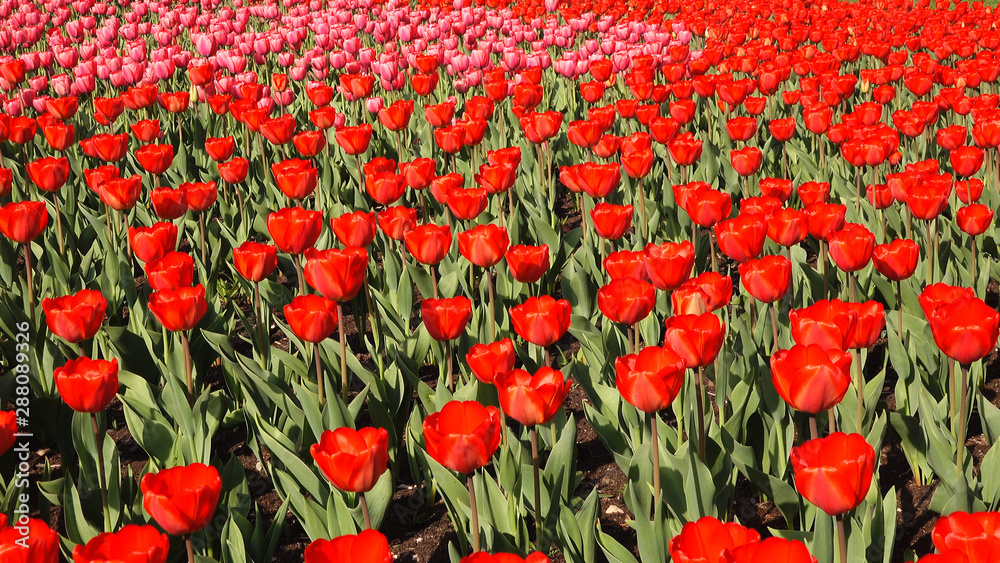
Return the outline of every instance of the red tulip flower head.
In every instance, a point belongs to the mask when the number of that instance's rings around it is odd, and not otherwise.
[[[650,281],[657,289],[664,291],[672,291],[677,288],[689,278],[694,266],[695,253],[693,244],[687,240],[680,243],[667,242],[657,245],[650,243],[644,249],[646,271]]]
[[[329,540],[318,539],[309,544],[304,551],[304,563],[392,563],[394,559],[386,537],[377,531],[369,529],[363,531],[357,535],[345,535]]]
[[[795,410],[815,415],[834,407],[843,399],[852,381],[850,373],[852,358],[850,353],[834,349],[826,350],[816,345],[797,345],[790,349],[777,351],[770,359],[772,381],[779,395]]]
[[[805,345],[816,344],[828,350],[833,349],[846,350],[854,332],[857,321],[856,311],[840,300],[821,300],[808,307],[800,309],[794,309],[789,312],[789,317],[793,339],[799,344]]]
[[[953,512],[949,515],[939,517],[934,527],[931,535],[933,543],[940,553],[958,557],[962,562],[992,561],[1000,552],[1000,512],[981,512],[975,513]],[[946,559],[950,561],[959,559]]]
[[[246,241],[232,251],[235,269],[247,280],[256,283],[265,279],[277,268],[277,248],[273,245],[259,243],[251,241]]]
[[[119,383],[118,374],[119,370],[117,358],[110,361],[98,359],[93,360],[85,356],[69,361],[54,371],[54,379],[61,398],[75,411],[86,413],[98,413],[105,409],[118,392]]]
[[[48,298],[43,300],[42,305],[48,327],[51,332],[59,336],[68,342],[74,344],[93,338],[102,325],[107,307],[107,301],[99,291],[91,290],[82,290],[74,294],[56,298]]]
[[[500,411],[495,407],[482,405],[474,401],[461,402],[457,401],[450,401],[438,412],[430,414],[423,422],[424,437],[427,453],[441,465],[458,473],[469,474],[486,465],[499,445],[501,436]]]
[[[631,277],[612,280],[608,285],[602,286],[598,292],[598,305],[603,314],[610,320],[614,322],[632,326],[649,315],[655,305],[655,287],[648,282]]]
[[[680,563],[722,563],[728,561],[727,555],[744,545],[751,545],[760,543],[760,534],[754,530],[746,528],[736,523],[724,523],[713,517],[703,517],[696,521],[684,524],[680,534],[670,539],[668,546],[671,560]]]
[[[306,263],[304,269],[305,281],[328,299],[341,303],[353,299],[363,287],[369,260],[367,251],[363,248],[353,247],[348,247],[342,250],[338,249],[317,250],[311,247],[305,251]]]
[[[471,300],[463,296],[457,296],[452,298],[442,298],[438,299],[428,298],[423,300],[421,306],[421,317],[431,337],[438,341],[450,341],[458,338],[465,329],[471,317]]]
[[[618,358],[615,363],[616,385],[624,399],[641,411],[651,413],[661,410],[672,404],[681,388],[687,366],[685,360],[668,347],[647,346],[638,353]]]
[[[460,253],[471,263],[484,268],[488,268],[496,264],[504,257],[510,242],[508,234],[506,229],[492,224],[486,224],[477,226],[469,230],[457,234]]]
[[[305,341],[315,343],[321,342],[330,336],[337,327],[338,319],[337,307],[335,302],[325,297],[316,295],[298,295],[288,304],[284,307],[283,311],[291,329],[296,336]]]
[[[665,321],[666,330],[665,345],[671,348],[684,359],[688,368],[694,368],[706,366],[713,362],[721,349],[725,336],[725,325],[714,313],[704,313],[697,315],[681,315],[670,317]]]
[[[505,255],[506,261],[513,278],[522,283],[533,283],[539,280],[549,268],[549,247],[544,244],[539,246],[516,245],[509,248]]]
[[[363,428],[359,431],[343,427],[335,430],[323,432],[319,442],[310,446],[310,453],[321,470],[334,486],[345,492],[362,493],[370,491],[387,469],[389,459],[388,450],[389,433],[383,428]]]
[[[405,232],[403,236],[406,247],[409,252],[418,262],[428,265],[434,265],[440,262],[447,255],[452,243],[451,229],[448,225],[440,226],[432,224],[425,224]]]
[[[963,365],[968,365],[988,355],[996,345],[1000,331],[1000,314],[977,297],[961,297],[934,307],[927,316],[935,342],[944,354]]]
[[[497,376],[513,369],[515,364],[516,356],[513,343],[510,339],[505,338],[500,341],[489,344],[477,343],[470,348],[465,357],[468,365],[474,376],[483,383],[492,384]]]
[[[340,243],[345,246],[351,246],[363,248],[368,246],[374,239],[377,229],[376,212],[355,211],[351,213],[346,213],[330,220],[331,227]]]
[[[754,298],[764,303],[772,303],[781,299],[786,295],[791,285],[791,262],[785,256],[765,256],[761,259],[748,261],[740,264],[739,269],[741,287]]]
[[[550,563],[550,559],[543,552],[534,552],[529,554],[523,558],[517,555],[508,553],[499,553],[492,555],[485,552],[477,552],[461,559],[459,563]]]
[[[793,448],[790,456],[796,488],[803,497],[831,516],[839,516],[857,507],[864,499],[870,488],[877,459],[875,451],[860,434],[846,434],[838,432],[823,438],[813,439]]]
[[[288,207],[269,214],[267,218],[267,229],[278,248],[289,254],[296,255],[302,254],[307,248],[311,248],[317,241],[321,233],[323,225],[323,214],[319,211],[312,211],[297,207]]]
[[[144,263],[152,262],[164,256],[176,248],[178,231],[176,226],[169,222],[159,222],[150,227],[130,227],[128,233],[130,245],[136,257]]]
[[[0,528],[0,559],[5,563],[57,563],[61,562],[59,535],[56,531],[50,529],[44,521],[28,517],[26,526],[16,526],[12,525]],[[25,536],[25,527],[28,533]]]
[[[199,463],[186,466],[179,466],[144,475],[140,483],[145,511],[170,535],[184,536],[202,529],[208,524],[217,507],[222,488],[222,481],[217,470],[213,467]]]
[[[758,543],[747,544],[736,548],[732,551],[732,563],[817,563],[817,559],[811,555],[806,546],[802,542],[795,540],[790,540],[774,537],[770,537]]]
[[[570,326],[571,306],[567,300],[557,300],[549,296],[530,297],[525,303],[515,306],[510,309],[511,322],[516,333],[527,341],[542,347],[546,347],[555,343],[563,336]]]
[[[872,260],[877,270],[884,276],[893,281],[899,281],[909,278],[915,272],[919,258],[920,250],[914,241],[906,239],[898,239],[888,243],[875,246],[873,250]]]
[[[844,228],[831,235],[828,239],[830,255],[839,268],[846,272],[855,272],[864,268],[870,262],[875,244],[875,236],[866,228],[859,224],[852,223],[844,225]]]
[[[527,426],[547,423],[553,418],[562,404],[571,387],[571,381],[567,380],[560,371],[543,366],[533,375],[521,369],[515,369],[497,375],[493,382],[497,389],[500,404],[507,416]]]
[[[160,323],[168,330],[174,332],[189,330],[195,327],[207,311],[207,302],[205,298],[205,287],[199,284],[193,287],[182,287],[175,289],[162,289],[154,292],[150,297],[148,306],[150,310]]]
[[[740,263],[756,258],[762,252],[767,230],[767,223],[764,217],[758,214],[750,213],[743,213],[737,217],[716,223],[714,229],[720,250],[730,258]]]
[[[119,561],[131,563],[165,563],[169,550],[169,536],[158,531],[154,526],[130,524],[123,527],[118,531],[102,533],[93,538],[84,545],[75,546],[73,553],[73,563],[95,563],[111,561]]]

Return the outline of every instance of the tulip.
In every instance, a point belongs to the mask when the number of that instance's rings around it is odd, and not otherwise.
[[[331,228],[342,245],[364,248],[371,244],[376,233],[376,216],[375,212],[356,211],[351,213],[346,213],[330,220]]]
[[[646,270],[650,281],[657,289],[665,291],[673,291],[689,278],[694,265],[695,254],[693,244],[687,240],[680,243],[665,242],[659,245],[647,244],[644,250]]]
[[[415,260],[423,264],[430,266],[435,298],[438,297],[437,282],[434,266],[441,262],[447,254],[452,244],[451,230],[449,226],[440,226],[432,224],[425,224],[405,232],[403,237],[406,248]]]
[[[317,465],[334,486],[345,492],[359,493],[366,529],[371,529],[370,516],[364,494],[373,488],[387,468],[389,459],[388,450],[389,433],[383,428],[364,428],[358,431],[343,427],[332,431],[328,430],[321,435],[320,441],[310,447],[310,452]]]
[[[557,300],[549,296],[529,297],[525,302],[510,309],[511,323],[516,333],[527,341],[543,348],[551,345],[558,341],[570,327],[571,307],[567,300]]]
[[[278,248],[284,252],[297,256],[301,254],[307,249],[313,247],[321,233],[323,225],[323,214],[319,211],[311,211],[298,207],[287,207],[275,212],[270,213],[267,218],[267,229]],[[300,295],[305,292],[305,282],[300,261],[296,258],[292,260],[298,273]]]
[[[631,225],[634,209],[632,205],[622,206],[606,203],[599,203],[593,207],[590,212],[594,227],[598,235],[604,239],[613,240],[621,238]]]
[[[704,461],[705,443],[703,397],[704,393],[704,367],[714,361],[720,350],[725,337],[725,326],[714,313],[704,313],[699,315],[681,315],[670,317],[665,321],[666,330],[665,344],[683,358],[687,368],[698,368],[697,384],[698,388],[699,448],[699,456]]]
[[[15,411],[0,411],[0,455],[6,453],[16,442],[18,430],[17,416]],[[0,530],[4,529],[3,522],[0,522]]]
[[[507,264],[513,278],[522,283],[533,283],[538,281],[549,268],[549,247],[543,244],[539,246],[516,245],[509,248],[505,254]]]
[[[342,250],[337,249],[319,250],[312,248],[306,250],[305,254],[306,262],[304,272],[306,282],[327,298],[340,303],[349,301],[355,297],[363,286],[368,265],[368,252],[363,248],[349,247]]]
[[[289,159],[271,165],[273,176],[280,190],[290,199],[294,201],[304,199],[314,192],[318,181],[318,171],[311,162],[297,159]]]
[[[561,372],[547,367],[542,367],[533,375],[521,369],[511,370],[497,375],[494,381],[502,409],[509,417],[529,427],[531,443],[534,484],[534,502],[536,533],[536,543],[540,544],[543,531],[541,514],[541,492],[542,484],[539,473],[539,452],[536,425],[547,423],[553,418],[565,399],[571,387],[571,381],[565,379]]]
[[[849,353],[834,349],[826,350],[816,345],[796,345],[788,350],[779,350],[770,358],[772,381],[778,393],[787,404],[796,410],[810,414],[810,426],[813,438],[817,437],[815,415],[834,407],[843,399],[851,382],[850,369],[853,358]]]
[[[987,512],[969,513],[958,511],[938,518],[931,534],[933,544],[941,554],[963,557],[962,561],[972,562],[992,560],[1000,551],[1000,523],[997,512]]]
[[[457,401],[450,401],[438,412],[431,414],[424,419],[423,426],[425,444],[428,455],[446,468],[461,473],[468,474],[467,482],[472,506],[475,507],[475,491],[471,474],[488,463],[499,445],[502,431],[499,410],[492,406],[485,407],[474,401],[463,402]],[[478,551],[480,547],[479,537],[478,514],[472,510],[472,551]]]
[[[828,350],[833,349],[845,350],[848,346],[850,339],[854,332],[857,320],[856,311],[840,300],[821,300],[808,307],[800,309],[794,309],[789,312],[789,319],[793,338],[796,343],[805,345],[816,344]]]
[[[77,545],[73,552],[73,563],[103,563],[107,561],[121,561],[131,563],[165,563],[169,552],[169,537],[157,530],[154,526],[144,525],[128,524],[116,532],[107,532],[97,535],[84,545]]]
[[[42,305],[45,316],[46,323],[50,331],[70,343],[77,344],[83,341],[93,339],[103,322],[107,307],[107,301],[99,291],[84,289],[74,294],[55,298],[47,298],[43,300]]]
[[[179,466],[144,475],[140,483],[145,511],[169,534],[177,536],[185,536],[188,552],[193,554],[193,546],[191,534],[206,527],[215,511],[222,491],[222,481],[217,470],[213,467],[199,463],[195,463],[187,466]]]
[[[57,532],[49,528],[44,521],[33,518],[26,518],[26,525],[11,525],[0,529],[0,559],[5,563],[57,563],[61,562],[59,536]]]
[[[445,341],[445,352],[447,360],[447,371],[448,389],[454,390],[452,362],[451,341],[457,339],[465,329],[471,317],[472,301],[462,295],[451,298],[425,298],[421,305],[421,317],[428,332],[433,339],[440,342]]]
[[[81,356],[56,369],[54,373],[54,379],[60,396],[74,411],[93,414],[104,410],[118,392],[118,364],[116,358],[111,361],[101,360],[94,360]]]
[[[648,281],[648,276],[646,271],[645,256],[642,251],[635,251],[624,250],[610,253],[603,261],[602,265],[609,278],[613,280],[627,278],[633,278],[644,281]]]
[[[205,287],[199,284],[198,286],[158,290],[151,294],[148,305],[149,309],[165,329],[174,332],[181,332],[185,370],[185,376],[189,399],[193,399],[193,383],[191,375],[191,359],[187,331],[195,327],[207,311],[207,302],[205,298]]]
[[[649,315],[655,305],[655,289],[653,285],[645,281],[630,277],[612,280],[609,284],[602,286],[598,292],[598,307],[606,317],[613,322],[628,325],[630,334],[634,325]],[[633,342],[632,347],[634,353],[637,348],[637,343]]]
[[[680,563],[720,562],[728,561],[727,555],[743,546],[757,544],[761,541],[759,533],[736,523],[724,523],[713,517],[702,517],[696,521],[684,523],[680,533],[669,540],[668,547],[671,560]]]
[[[194,259],[189,254],[178,252],[169,252],[161,258],[145,264],[145,270],[148,284],[153,291],[159,291],[165,289],[175,289],[189,287],[193,284],[195,269]]]
[[[318,539],[309,544],[304,551],[304,563],[392,563],[394,559],[387,538],[376,530],[368,529],[357,535],[344,535],[330,540]]]
[[[150,196],[154,212],[159,218],[169,221],[176,219],[184,215],[188,211],[188,206],[186,200],[186,190],[181,188],[173,189],[166,187],[160,187],[151,191]]]
[[[805,544],[797,540],[790,540],[774,537],[770,537],[758,543],[753,543],[740,546],[732,551],[732,563],[817,563],[817,559],[810,554]]]
[[[516,358],[513,343],[510,339],[505,338],[497,342],[486,344],[478,343],[471,347],[465,356],[467,364],[475,377],[483,383],[492,384],[497,376],[513,369]]]
[[[205,141],[205,150],[209,157],[215,162],[220,163],[227,161],[232,157],[235,150],[235,139],[231,136],[220,138],[207,138]]]
[[[750,213],[744,213],[735,218],[722,221],[716,224],[714,228],[715,235],[719,249],[730,258],[741,263],[754,259],[762,253],[767,228],[767,224],[763,216]]]
[[[176,226],[172,223],[166,222],[159,222],[150,227],[132,227],[128,228],[129,245],[136,257],[144,263],[152,262],[164,256],[176,248],[178,231]]]
[[[458,233],[459,252],[471,263],[487,269],[495,265],[504,257],[510,242],[506,229],[492,224],[477,226],[469,230]],[[491,338],[495,338],[496,321],[494,287],[492,273],[487,271],[487,280],[490,305],[490,317]]]
[[[812,439],[792,448],[790,459],[793,470],[796,489],[805,498],[829,515],[837,517],[841,563],[847,563],[846,544],[842,515],[858,506],[864,499],[871,485],[877,459],[875,451],[860,434],[846,434],[837,432],[822,438]]]
[[[325,401],[324,388],[324,380],[318,344],[330,336],[339,325],[343,343],[343,325],[337,321],[343,316],[339,304],[325,297],[312,295],[298,295],[289,304],[284,306],[284,313],[291,329],[300,339],[313,343],[314,358],[317,380],[319,403],[322,407]],[[346,398],[348,387],[348,378],[346,370],[346,353],[342,344],[342,395]]]
[[[377,221],[379,229],[389,238],[396,241],[403,241],[405,233],[416,227],[416,210],[402,206],[393,206],[377,213]],[[401,248],[401,256],[405,265],[405,253],[403,253]]]

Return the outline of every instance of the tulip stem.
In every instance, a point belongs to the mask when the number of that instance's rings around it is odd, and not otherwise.
[[[817,420],[815,415],[810,415],[809,420],[810,435],[811,439],[815,439],[819,437],[818,430]],[[829,415],[832,416],[832,413]]]
[[[358,153],[355,157],[357,173],[359,193],[364,193],[364,186],[362,176],[362,170],[361,157]]]
[[[638,184],[638,193],[639,205],[641,213],[642,223],[642,227],[641,231],[644,243],[648,239],[648,229],[647,214],[643,190],[642,179],[639,177]]]
[[[96,413],[91,413],[91,419],[95,438],[97,458],[99,481],[101,492],[104,517],[104,529],[107,533],[113,531],[111,524],[108,499],[107,484],[104,470],[103,441],[104,436],[100,430]]]
[[[27,287],[29,302],[30,316],[33,317],[35,305],[32,265],[32,257],[30,248],[31,242],[24,242],[25,270]]]
[[[848,273],[849,281],[849,289],[850,299],[852,303],[857,302],[856,295],[856,274],[857,273],[853,272]]]
[[[322,409],[325,401],[324,388],[324,378],[322,368],[320,352],[319,347],[319,343],[314,343],[313,345],[315,366],[318,389],[318,400],[320,409]]]
[[[306,291],[305,284],[303,268],[300,262],[299,256],[293,254],[292,260],[296,270],[299,289],[299,295],[305,295]]]
[[[368,504],[364,493],[360,493],[359,498],[359,502],[362,512],[364,520],[365,529],[372,529],[370,514]]]
[[[491,338],[491,342],[496,340],[496,325],[495,298],[494,284],[491,271],[488,268],[486,272],[487,276],[487,281],[489,297],[489,302],[490,314],[489,321]]]
[[[203,268],[207,271],[210,269],[206,261],[206,240],[205,231],[204,216],[204,212],[199,212],[199,224],[201,239],[201,259]]]
[[[903,340],[904,334],[902,302],[901,285],[901,281],[897,279],[896,283],[897,299],[898,316],[899,332],[899,337],[901,343]]]
[[[957,407],[956,400],[957,386],[955,370],[955,361],[949,357],[948,361],[949,375],[949,411],[953,426],[952,427],[953,435],[957,438],[957,430],[954,425],[957,423]]]
[[[541,495],[540,490],[541,484],[539,466],[538,439],[535,425],[530,426],[530,436],[532,452],[533,473],[534,483],[534,504],[536,535],[536,550],[542,550],[542,545],[543,529],[541,517]]]
[[[434,297],[435,299],[439,298],[438,286],[437,281],[436,271],[435,267],[432,265],[428,267],[430,267],[433,290]]]
[[[960,397],[960,411],[958,414],[958,438],[956,459],[958,475],[962,475],[964,471],[965,443],[966,425],[967,418],[968,386],[969,366],[965,364],[961,365],[962,375]]]
[[[653,519],[655,520],[659,510],[661,494],[661,480],[660,469],[658,429],[657,425],[658,419],[657,413],[653,412],[650,416],[651,427],[652,449],[653,479],[654,498],[653,513]]]
[[[837,518],[837,524],[839,545],[840,563],[847,563],[847,550],[846,533],[843,518],[842,516]]]
[[[259,357],[262,369],[266,369],[266,363],[265,350],[269,344],[266,339],[265,326],[265,314],[262,308],[259,286],[259,282],[254,282],[254,289],[255,311],[258,318],[258,323],[259,344],[260,348],[259,353]]]
[[[699,450],[698,452],[700,461],[705,462],[705,446],[706,442],[704,416],[704,400],[703,396],[704,392],[704,366],[699,366],[698,368],[696,381],[697,385],[697,412],[699,439]]]
[[[770,307],[770,314],[772,327],[773,337],[772,354],[778,350],[778,342],[779,338],[778,325],[776,311],[779,302],[772,303]]]
[[[820,257],[819,259],[823,277],[823,298],[827,299],[829,295],[828,284],[827,250],[825,241],[821,239],[819,242],[820,248]]]
[[[857,423],[858,433],[864,435],[864,422],[865,416],[864,393],[865,379],[861,364],[861,353],[858,349],[854,360],[857,379],[856,385],[858,394]]]
[[[927,221],[926,228],[926,240],[927,248],[926,252],[927,264],[927,277],[926,284],[929,285],[933,284],[934,263],[933,251],[934,253],[934,242],[932,236],[932,226],[931,221]]]
[[[480,551],[480,539],[479,522],[474,484],[472,475],[467,476],[467,484],[470,497],[471,519],[472,543],[472,552],[474,553]]]
[[[57,235],[59,248],[61,256],[65,254],[64,243],[63,228],[61,218],[60,206],[57,193],[53,193],[53,202],[55,210],[57,230]]]
[[[181,331],[183,361],[184,361],[185,378],[188,394],[189,401],[193,402],[193,385],[191,359],[189,340],[186,331]]]
[[[453,373],[452,356],[450,340],[446,340],[445,343],[446,367],[447,371],[447,384],[449,391],[453,393],[455,390]]]
[[[346,340],[344,328],[343,305],[339,302],[337,303],[338,323],[340,345],[341,375],[341,396],[346,404],[348,395],[348,380],[346,354]]]
[[[719,273],[715,249],[716,243],[713,229],[709,231],[710,247],[710,253],[713,272]]]
[[[194,552],[194,547],[191,535],[185,536],[185,541],[188,558],[189,563],[194,563],[195,559]]]
[[[977,250],[975,237],[970,237],[971,241],[971,246],[972,258],[970,267],[971,269],[971,287],[975,288],[976,282],[976,266]]]

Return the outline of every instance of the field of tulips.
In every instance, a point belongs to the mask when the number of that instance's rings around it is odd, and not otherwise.
[[[1000,561],[1000,366],[998,358],[1000,245],[993,212],[1000,204],[1000,14],[982,2],[787,0],[485,0],[260,0],[152,1],[0,0],[0,563],[369,563],[408,562],[975,563]]]

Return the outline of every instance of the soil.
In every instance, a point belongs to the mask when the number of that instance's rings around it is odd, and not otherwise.
[[[393,500],[380,531],[386,535],[399,563],[448,563],[448,543],[458,539],[441,498],[432,506],[426,507],[420,490],[404,463]],[[583,498],[596,487],[600,500],[600,521],[601,529],[638,556],[636,533],[628,524],[633,517],[621,499],[627,479],[584,416],[585,393],[578,385],[571,390],[564,406],[577,419],[578,445],[578,470],[583,474],[578,494]],[[898,494],[897,535],[892,561],[901,561],[909,549],[923,555],[934,550],[929,537],[937,515],[927,510],[936,485],[918,485],[901,450],[898,438],[890,426],[880,454],[879,483],[883,496],[893,486]],[[213,450],[224,464],[235,456],[245,469],[253,500],[259,505],[260,514],[250,513],[251,522],[259,518],[270,524],[282,502],[262,467],[270,457],[265,451],[263,460],[247,446],[247,427],[239,426],[220,430],[213,443]],[[735,513],[740,523],[768,536],[768,528],[787,528],[786,521],[772,502],[759,500],[749,482],[741,476],[737,480]],[[126,425],[121,403],[115,398],[106,411],[108,434],[118,446],[123,476],[140,474],[149,458],[132,437]],[[290,510],[286,515],[284,533],[274,561],[278,563],[301,563],[303,551],[310,541]],[[580,225],[578,199],[561,185],[555,206],[565,232]],[[349,346],[365,366],[374,367],[363,345],[349,305],[345,305],[343,320]],[[973,412],[967,445],[977,467],[990,446],[982,434],[978,414]],[[35,452],[31,461],[33,477],[40,478],[46,459],[52,468],[52,479],[64,476],[60,454],[48,449]],[[1000,408],[1000,366],[996,351],[987,361],[987,384],[983,394]],[[895,410],[894,388],[897,376],[889,366],[882,395],[886,410]],[[230,340],[238,352],[251,354],[249,337],[241,326]],[[35,512],[32,516],[46,518],[52,527],[65,535],[65,522],[57,506],[47,516]],[[571,357],[581,346],[569,333],[556,346],[564,357]],[[287,350],[290,342],[274,324],[269,330],[272,346]],[[217,389],[226,386],[218,364],[206,374],[210,386]],[[436,385],[437,369],[425,365],[420,377],[430,386]],[[988,303],[995,305],[998,295],[997,282],[990,282]],[[294,290],[297,286],[296,280],[281,276],[277,281]],[[251,318],[254,312],[248,299],[237,303]],[[884,354],[885,340],[873,347],[871,354]],[[415,287],[414,311],[419,311],[421,297]],[[413,314],[412,327],[419,324],[419,314]],[[563,561],[560,555],[552,553],[553,561]],[[706,391],[715,393],[710,380]],[[138,285],[145,281],[142,277],[135,278]],[[605,560],[598,548],[598,561]],[[725,272],[725,257],[720,257]]]

